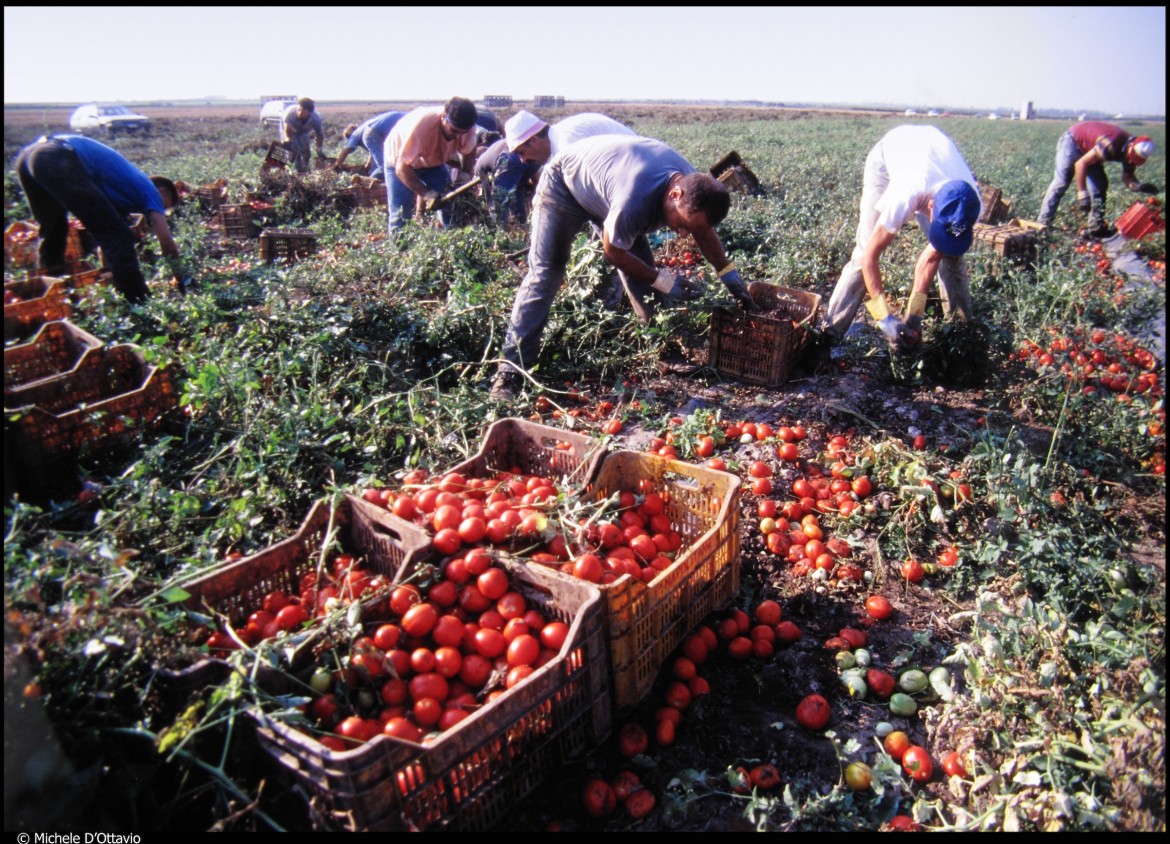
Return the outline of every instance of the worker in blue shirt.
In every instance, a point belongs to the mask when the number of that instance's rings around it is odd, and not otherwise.
[[[100,245],[106,268],[112,272],[114,285],[130,303],[141,303],[150,295],[138,261],[136,241],[127,221],[128,214],[142,214],[158,240],[161,251],[182,284],[186,279],[179,250],[170,230],[165,212],[179,202],[174,182],[161,176],[149,177],[116,151],[98,141],[78,135],[43,136],[22,150],[16,159],[16,174],[31,211],[40,228],[39,260],[43,272],[50,275],[66,272],[64,256],[68,231],[67,214],[72,213]]]
[[[369,154],[369,169],[367,175],[380,181],[385,181],[383,157],[383,150],[386,138],[392,129],[406,112],[400,111],[389,111],[371,118],[360,124],[347,127],[345,131],[346,142],[335,163],[335,169],[339,170],[348,156],[359,148],[364,148]]]

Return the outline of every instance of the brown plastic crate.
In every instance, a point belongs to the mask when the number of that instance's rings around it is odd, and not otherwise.
[[[316,568],[320,561],[320,550],[328,537],[331,525],[337,531],[336,538],[344,552],[354,554],[374,573],[393,579],[404,565],[414,566],[432,555],[430,538],[422,528],[400,520],[371,519],[368,510],[356,507],[360,499],[347,495],[332,510],[324,498],[315,503],[296,534],[264,550],[221,567],[181,586],[191,596],[184,602],[193,609],[210,608],[227,617],[233,625],[241,625],[262,603],[265,595],[274,590],[296,595],[301,577]]]
[[[236,205],[224,204],[219,207],[220,223],[224,238],[242,240],[254,238],[259,234],[259,228],[255,221],[255,210],[251,204]]]
[[[732,151],[718,161],[709,171],[712,176],[727,185],[729,189],[749,194],[757,194],[761,192],[761,186],[757,177],[744,163],[736,151]]]
[[[293,155],[291,151],[284,146],[283,142],[279,141],[272,141],[268,149],[264,160],[261,165],[261,175],[273,169],[284,169],[293,162]]]
[[[31,336],[45,323],[68,318],[73,311],[67,297],[67,288],[63,279],[39,276],[28,280],[5,283],[4,319],[5,325],[5,342]]]
[[[504,819],[509,811],[543,781],[562,772],[568,762],[582,757],[610,734],[612,722],[606,647],[598,588],[583,581],[567,582],[550,571],[530,568],[511,560],[501,560],[515,587],[542,615],[571,625],[560,653],[516,687],[429,742],[419,744],[382,735],[350,751],[331,751],[306,733],[255,710],[249,710],[260,745],[290,784],[298,785],[325,805],[338,824],[356,830],[486,830]],[[411,575],[411,567],[403,566],[402,575]]]
[[[1010,259],[1024,261],[1033,261],[1037,255],[1036,233],[1044,228],[1037,223],[1015,219],[1003,225],[989,225],[976,223],[974,227],[974,243],[981,248]]]
[[[566,484],[579,488],[593,478],[607,448],[603,441],[595,441],[587,435],[545,425],[518,418],[507,418],[496,421],[487,429],[479,453],[449,469],[471,477],[484,478],[498,471],[517,472],[562,480]]]
[[[982,206],[981,212],[977,222],[992,225],[997,225],[1008,221],[1011,217],[1011,203],[1003,199],[1001,190],[991,185],[980,184],[979,188]]]
[[[413,566],[432,555],[430,539],[422,529],[382,513],[374,519],[359,497],[345,496],[332,511],[325,499],[315,503],[296,534],[252,555],[221,566],[190,581],[177,583],[188,595],[183,604],[198,612],[212,612],[225,616],[234,627],[241,627],[272,590],[295,595],[303,575],[315,569],[320,561],[320,551],[333,529],[335,540],[345,552],[357,555],[368,569],[392,580],[404,565]],[[160,668],[157,673],[161,686],[164,705],[176,711],[186,705],[191,695],[224,681],[232,670],[229,661],[211,656],[181,669]],[[314,641],[308,636],[286,654],[287,666],[294,670],[306,664]],[[271,672],[263,681],[271,683],[279,672]]]
[[[813,322],[819,309],[821,299],[819,295],[763,282],[749,283],[749,291],[757,307],[758,312],[746,313],[719,308],[712,311],[710,323],[710,362],[721,374],[748,382],[776,388],[786,383],[809,338],[808,328]]]
[[[39,224],[33,221],[18,220],[11,223],[5,231],[4,236],[5,259],[7,264],[16,268],[32,268],[38,264]]]
[[[44,324],[32,339],[25,343],[9,346],[4,349],[4,374],[5,404],[8,404],[7,394],[9,390],[48,377],[62,374],[71,370],[78,365],[85,352],[103,345],[103,341],[65,320],[57,320]]]
[[[599,586],[603,598],[615,710],[623,710],[638,704],[650,690],[663,664],[685,637],[710,613],[727,607],[740,589],[739,505],[741,480],[729,473],[638,452],[620,451],[609,454],[602,462],[595,480],[587,486],[586,499],[600,502],[623,490],[640,494],[645,483],[667,498],[666,514],[684,541],[674,562],[647,585],[626,574],[613,583]],[[554,572],[555,576],[573,580],[570,576]]]
[[[14,408],[6,407],[5,435],[13,440],[13,453],[19,462],[21,476],[31,485],[43,480],[50,467],[73,457],[81,449],[132,437],[161,423],[166,413],[178,405],[178,393],[171,370],[146,364],[138,348],[124,344],[89,351],[69,374],[44,379],[6,393],[6,406],[11,401]]]
[[[278,260],[295,261],[313,254],[316,250],[316,235],[312,230],[304,229],[265,228],[260,235],[260,249],[261,259],[267,262],[272,262]]]
[[[221,178],[210,184],[195,188],[190,195],[196,202],[209,208],[215,210],[228,201],[228,184],[226,180]]]

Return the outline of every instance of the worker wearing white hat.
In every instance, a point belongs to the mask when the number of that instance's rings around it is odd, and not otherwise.
[[[551,125],[525,110],[520,110],[505,123],[505,133],[510,151],[520,156],[525,162],[532,161],[542,165],[569,145],[584,138],[602,135],[618,135],[637,136],[634,131],[620,122],[599,113],[583,113],[571,116]]]

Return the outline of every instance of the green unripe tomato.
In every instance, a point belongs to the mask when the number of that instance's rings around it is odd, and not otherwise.
[[[908,695],[900,692],[896,692],[889,698],[889,708],[892,714],[899,716],[906,717],[914,715],[917,710],[917,703]]]
[[[871,665],[872,659],[870,652],[866,649],[862,648],[858,648],[853,654],[856,665],[863,668]]]
[[[844,670],[853,669],[857,663],[854,654],[847,651],[838,651],[835,656],[836,663],[839,670]]]
[[[877,737],[883,739],[896,729],[892,723],[885,721],[880,721],[874,727],[874,732]]]
[[[911,669],[901,674],[899,678],[899,685],[904,692],[908,694],[914,694],[925,690],[929,684],[929,680],[925,672],[915,669]]]

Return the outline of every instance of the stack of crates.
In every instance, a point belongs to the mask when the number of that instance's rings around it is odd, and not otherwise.
[[[27,338],[37,331],[44,323],[68,318],[72,312],[66,283],[63,279],[37,275],[24,281],[6,282],[4,288],[4,319],[6,343]]]
[[[57,374],[5,389],[5,440],[19,464],[19,476],[25,479],[34,493],[52,480],[54,468],[73,460],[84,448],[102,447],[137,438],[140,434],[161,424],[166,413],[178,405],[178,392],[171,370],[148,364],[140,348],[129,344],[86,348],[72,367]]]
[[[600,596],[596,586],[580,581],[569,583],[554,579],[551,572],[530,569],[515,561],[500,560],[513,588],[543,617],[565,623],[569,629],[561,651],[515,687],[477,709],[455,725],[418,743],[381,734],[349,750],[333,750],[287,719],[254,706],[247,711],[260,747],[285,785],[309,794],[327,821],[341,828],[366,831],[485,830],[500,822],[531,791],[603,741],[611,732],[612,716]],[[394,582],[417,581],[429,564],[430,541],[419,527],[372,518],[348,495],[335,507],[323,500],[316,503],[296,537],[184,585],[192,609],[213,609],[240,625],[270,590],[295,591],[302,576],[317,570],[325,545],[360,558],[367,569]],[[267,672],[260,682],[267,695],[300,694],[315,665],[311,663],[290,673]],[[322,650],[320,642],[302,650],[303,655]]]

